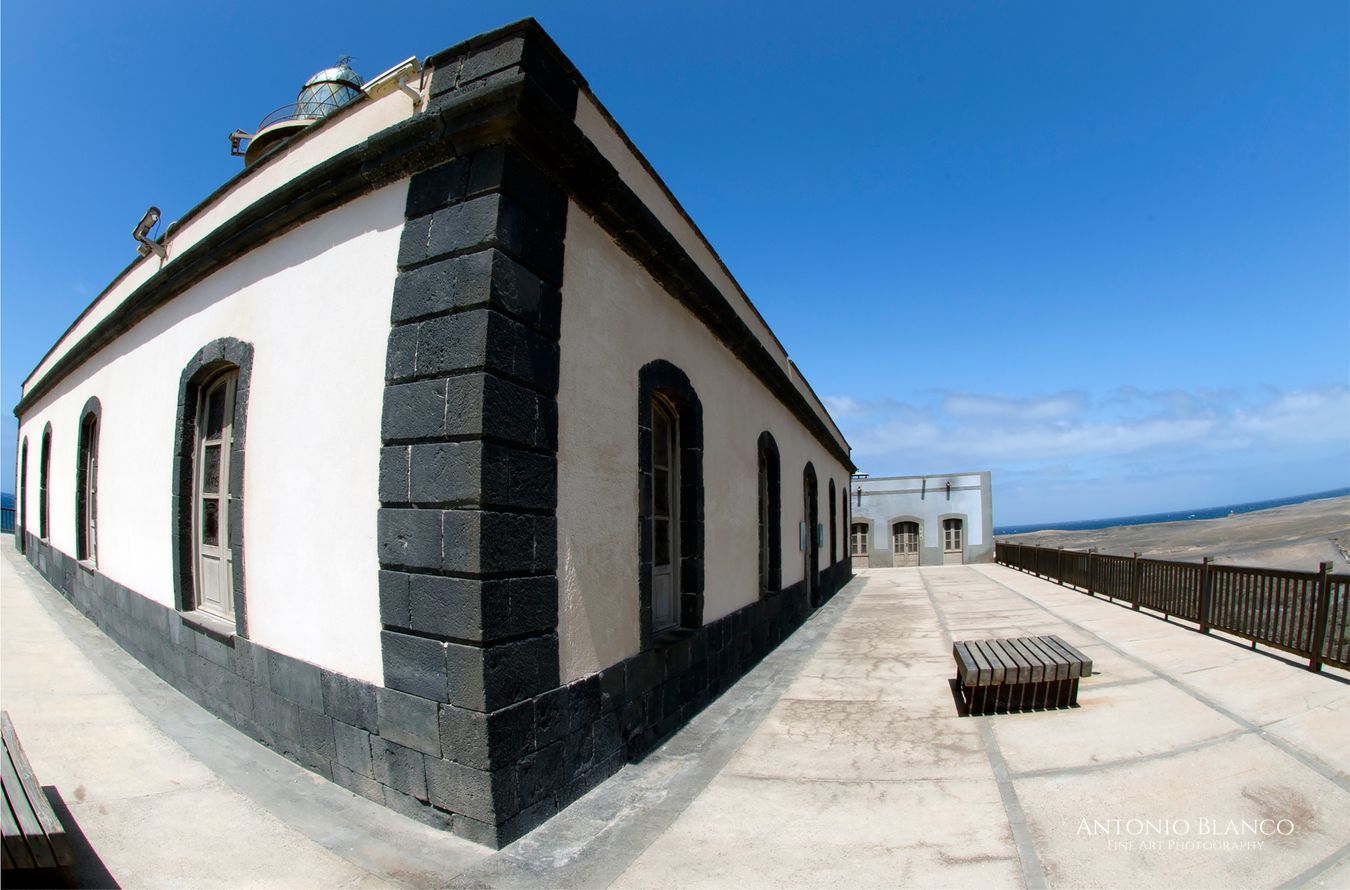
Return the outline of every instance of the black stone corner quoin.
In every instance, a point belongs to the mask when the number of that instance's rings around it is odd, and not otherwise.
[[[588,788],[617,767],[608,762],[595,774],[594,718],[547,710],[549,701],[560,701],[556,540],[558,337],[568,197],[513,142],[476,145],[413,177],[409,186],[389,335],[379,485],[378,549],[385,697],[428,715],[444,744],[435,754],[424,751],[428,807],[444,814],[455,832],[496,846],[515,838],[556,812],[565,764],[569,783]],[[569,117],[575,108],[577,86],[534,41],[516,38],[432,62],[431,108],[451,102],[502,67],[518,64]],[[618,732],[602,753],[618,763]]]
[[[247,412],[251,381],[254,348],[251,343],[228,337],[214,340],[198,351],[185,366],[180,376],[173,447],[173,473],[171,503],[171,547],[175,606],[181,613],[195,610],[193,552],[193,492],[198,402],[202,386],[218,373],[230,368],[236,369],[238,376],[233,410],[228,512],[229,547],[232,552],[232,589],[236,634],[247,639],[248,633],[245,592],[244,515],[244,473]]]

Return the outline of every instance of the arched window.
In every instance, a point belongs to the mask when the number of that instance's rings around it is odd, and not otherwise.
[[[86,404],[81,416],[78,442],[76,476],[76,559],[94,562],[97,558],[97,496],[98,442],[100,428],[101,406],[97,397],[91,397]]]
[[[685,374],[671,363],[659,359],[644,366],[639,373],[639,630],[642,650],[648,649],[659,632],[675,627],[697,628],[702,625],[704,593],[703,564],[703,439],[701,402]]]
[[[49,478],[52,432],[51,424],[49,422],[44,429],[40,454],[39,475],[39,537],[46,542],[49,538]]]
[[[869,528],[867,523],[857,522],[851,524],[851,556],[868,556],[868,548]]]
[[[758,445],[758,525],[759,585],[761,595],[777,593],[781,588],[781,485],[779,451],[773,436],[767,430],[760,434]]]
[[[903,521],[892,524],[892,546],[894,555],[906,555],[917,554],[919,549],[919,526],[917,522],[909,521]]]
[[[239,636],[247,636],[243,562],[243,497],[245,426],[253,350],[252,345],[227,337],[205,346],[187,365],[181,378],[174,452],[173,538],[176,604],[181,611],[199,611],[231,623]]]
[[[963,548],[963,521],[959,518],[948,518],[943,520],[943,544],[945,553],[960,553]]]
[[[837,534],[836,517],[836,487],[834,479],[830,479],[828,485],[829,529],[829,564],[833,565],[837,560],[836,538]]]
[[[28,532],[27,515],[28,475],[28,438],[24,437],[22,442],[19,477],[18,481],[19,489],[19,527],[16,535],[20,552],[26,554],[26,540]]]

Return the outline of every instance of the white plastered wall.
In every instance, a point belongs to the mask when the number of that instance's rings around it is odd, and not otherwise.
[[[259,644],[369,682],[382,683],[377,586],[376,519],[378,507],[378,466],[387,336],[407,180],[342,206],[256,249],[170,301],[80,366],[21,419],[20,439],[29,438],[29,527],[36,534],[39,455],[43,425],[53,423],[49,542],[73,556],[75,465],[79,413],[89,396],[99,396],[103,410],[99,444],[98,571],[161,604],[173,606],[170,515],[173,441],[180,373],[196,352],[212,340],[231,336],[254,344],[248,411],[244,489],[245,575],[249,636]]]
[[[656,359],[666,359],[687,374],[702,404],[704,437],[705,621],[711,621],[752,603],[758,596],[758,437],[766,429],[774,435],[780,453],[784,587],[804,578],[804,558],[798,547],[798,524],[803,518],[802,472],[807,460],[815,464],[820,522],[826,527],[819,568],[829,567],[829,478],[835,479],[839,557],[844,558],[841,496],[847,490],[848,472],[714,335],[613,242],[575,203],[569,209],[562,306],[558,473],[558,536],[561,674],[565,682],[610,665],[638,651],[638,380],[640,367]]]

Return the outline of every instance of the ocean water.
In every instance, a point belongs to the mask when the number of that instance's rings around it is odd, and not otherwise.
[[[1350,488],[1342,488],[1322,492],[1254,502],[1172,512],[1055,523],[994,527],[995,536],[1012,535],[1053,529],[1073,531],[1090,530],[1112,527],[1203,519],[1211,519],[1329,498],[1350,495]]]

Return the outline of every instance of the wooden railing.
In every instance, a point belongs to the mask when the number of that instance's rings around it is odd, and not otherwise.
[[[1195,623],[1201,633],[1217,630],[1308,658],[1310,670],[1320,671],[1323,663],[1350,670],[1350,575],[1330,573],[1331,564],[1324,562],[1316,573],[1212,564],[1208,557],[1201,564],[1122,556],[998,542],[995,557],[997,562],[1088,593],[1127,603],[1137,610],[1143,608]]]

